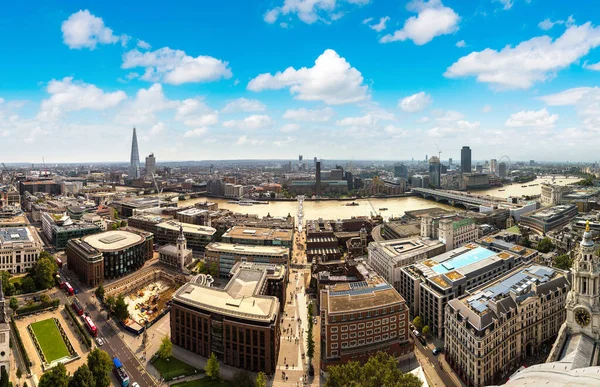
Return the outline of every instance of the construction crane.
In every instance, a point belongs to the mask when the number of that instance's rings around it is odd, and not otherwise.
[[[442,151],[439,147],[437,143],[438,142],[434,142],[435,145],[438,151],[438,157],[440,161],[441,164],[441,157]]]
[[[164,188],[159,189],[156,179],[156,174],[152,174],[152,178],[156,191],[158,194],[158,206],[160,209],[160,199]]]
[[[16,189],[13,184],[16,176],[16,172],[11,173],[8,169],[4,163],[2,163],[2,165],[5,171],[8,176],[9,181],[8,185],[10,190],[16,190]]]

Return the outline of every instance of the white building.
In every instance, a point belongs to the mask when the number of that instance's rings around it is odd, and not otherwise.
[[[0,270],[4,270],[13,273],[21,273],[34,266],[38,259],[43,246],[39,236],[33,227],[11,227],[9,228],[0,228]]]
[[[421,219],[421,237],[425,238],[438,239],[446,245],[446,250],[448,251],[474,241],[478,238],[479,230],[473,219],[464,217],[459,215],[453,215],[434,218],[430,216],[423,216]]]
[[[175,267],[180,271],[184,271],[185,267],[192,262],[193,254],[192,250],[187,249],[187,243],[183,231],[183,227],[180,226],[180,230],[176,245],[168,245],[164,246],[159,249],[159,261],[167,265]]]
[[[541,186],[541,192],[540,201],[543,206],[555,206],[560,204],[563,196],[563,193],[568,192],[568,187],[560,186],[547,183],[543,183]]]
[[[82,216],[82,220],[86,222],[91,223],[99,227],[103,231],[107,231],[107,222],[101,216],[91,213],[86,213]]]
[[[239,198],[243,197],[244,193],[244,187],[241,185],[228,183],[224,185],[224,196],[226,197]]]

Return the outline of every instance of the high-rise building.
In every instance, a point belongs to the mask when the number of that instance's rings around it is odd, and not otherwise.
[[[507,173],[507,167],[506,163],[502,162],[499,165],[498,172],[499,170],[499,177],[506,177]]]
[[[140,169],[139,154],[137,138],[136,132],[136,128],[133,128],[132,146],[131,151],[130,164],[128,174],[129,178],[136,179],[140,177]]]
[[[316,181],[316,186],[315,190],[316,192],[316,196],[320,196],[321,192],[321,163],[322,162],[318,161],[315,163],[316,167],[316,171],[315,175]]]
[[[146,171],[146,177],[147,177],[151,178],[156,172],[156,159],[153,153],[150,154],[150,155],[146,157],[145,165]]]
[[[451,167],[453,164],[453,159],[451,158],[449,158],[449,166]]]
[[[429,160],[429,176],[430,180],[429,182],[433,187],[438,188],[440,187],[441,179],[441,166],[439,158],[436,156],[432,156]]]
[[[394,168],[394,177],[405,178],[403,179],[408,179],[408,168],[402,163],[398,165],[395,165]]]
[[[472,169],[471,158],[471,150],[469,146],[463,146],[461,150],[461,171],[464,173],[471,173]]]
[[[490,172],[495,175],[498,175],[498,164],[496,159],[491,159],[490,162]]]

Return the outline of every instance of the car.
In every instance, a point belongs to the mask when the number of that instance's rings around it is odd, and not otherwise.
[[[443,352],[443,348],[442,348],[437,347],[432,350],[433,355],[437,356],[439,354]]]
[[[136,382],[135,382],[130,386],[133,387],[140,387],[140,385]]]
[[[104,344],[104,340],[102,338],[98,337],[95,339],[98,346],[102,346]]]
[[[414,336],[418,338],[419,336],[420,338],[420,332],[416,330],[412,330],[414,331],[412,332]]]

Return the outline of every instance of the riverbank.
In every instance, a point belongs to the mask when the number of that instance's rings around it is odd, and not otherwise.
[[[304,201],[318,202],[339,201],[350,201],[363,200],[384,199],[388,199],[408,197],[415,196],[412,192],[402,194],[385,196],[358,197],[338,198],[313,198],[305,197]],[[250,201],[264,202],[262,201],[271,202],[297,202],[297,198],[274,198],[267,197],[263,198],[251,199]],[[232,198],[210,195],[203,196],[207,198],[226,200],[231,201],[236,201]],[[242,199],[238,201],[248,201],[248,199]]]

